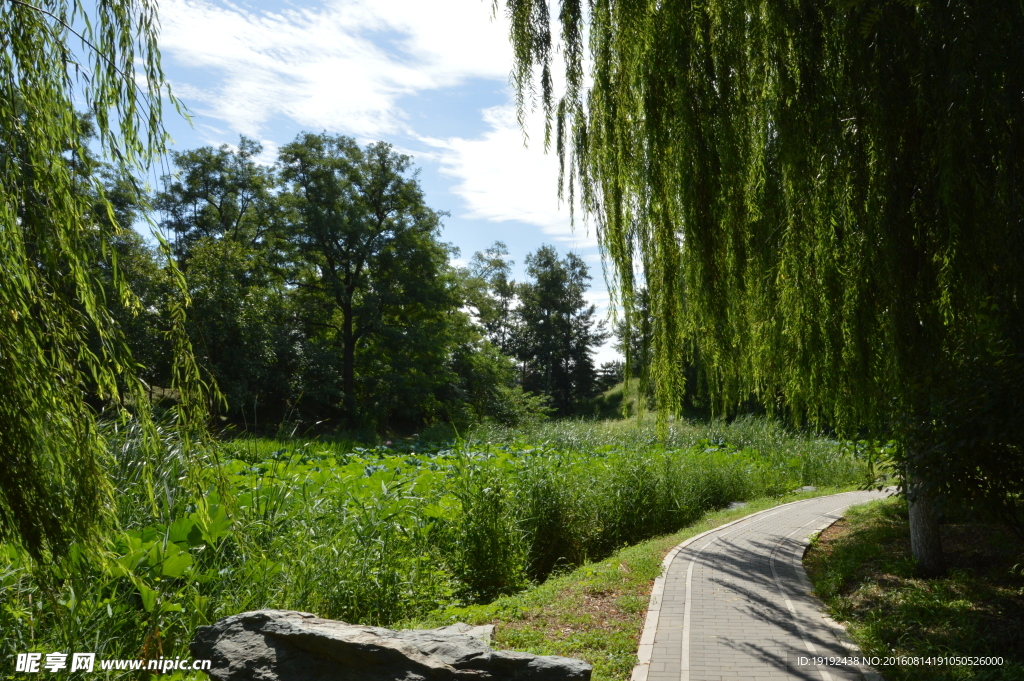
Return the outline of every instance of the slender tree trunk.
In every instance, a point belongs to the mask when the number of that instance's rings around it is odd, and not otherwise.
[[[908,476],[907,482],[909,521],[912,554],[924,575],[931,577],[940,576],[946,573],[946,566],[940,531],[939,519],[934,500],[923,491],[923,486]]]
[[[355,381],[354,377],[355,369],[354,364],[355,336],[354,336],[351,304],[342,304],[343,322],[342,377],[344,397],[345,420],[348,427],[353,430],[357,425],[356,420],[355,400],[354,389]]]

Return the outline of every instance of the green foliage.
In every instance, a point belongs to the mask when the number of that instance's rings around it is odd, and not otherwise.
[[[498,399],[490,405],[490,411],[485,413],[489,420],[499,425],[514,427],[543,421],[552,415],[553,410],[549,405],[549,399],[545,396],[527,392],[517,385],[509,387],[498,386]]]
[[[649,384],[653,358],[654,330],[655,319],[650,308],[650,297],[645,288],[635,291],[634,320],[621,319],[614,327],[615,347],[625,358],[629,368],[628,372],[629,378],[640,378],[645,384]]]
[[[451,422],[464,429],[476,424],[489,421],[512,427],[525,423],[547,418],[552,412],[548,397],[528,392],[515,383],[515,374],[512,360],[503,354],[491,343],[477,341],[475,331],[467,326],[460,326],[466,339],[473,342],[465,342],[453,353],[450,363],[452,373],[444,390],[441,394],[446,397]],[[460,412],[454,412],[460,405],[465,405]]]
[[[591,354],[606,337],[604,321],[594,324],[595,305],[587,305],[584,294],[589,286],[589,271],[582,258],[571,252],[561,259],[553,247],[543,246],[526,257],[526,271],[531,280],[518,284],[517,291],[520,305],[517,309],[519,325],[515,347],[517,356],[521,363],[521,383],[526,390],[549,396],[555,409],[562,415],[572,414],[581,402],[595,394],[595,370]]]
[[[475,253],[468,269],[466,280],[467,288],[467,302],[475,308],[476,317],[484,329],[488,339],[506,355],[512,356],[515,350],[517,322],[515,313],[516,283],[510,277],[513,262],[504,258],[509,254],[506,246],[503,242],[497,241],[485,251]]]
[[[103,658],[181,654],[195,627],[240,611],[268,607],[304,610],[347,621],[386,625],[454,603],[483,602],[518,591],[556,571],[609,555],[623,545],[676,529],[733,500],[783,493],[806,483],[851,482],[859,478],[859,464],[840,445],[804,443],[805,450],[759,451],[724,442],[695,441],[692,446],[660,446],[649,439],[653,432],[644,425],[635,433],[608,429],[610,440],[591,448],[603,435],[584,441],[582,429],[568,426],[585,448],[562,443],[516,440],[513,432],[498,430],[508,443],[475,440],[454,445],[393,443],[370,448],[347,443],[245,441],[217,444],[215,449],[185,455],[180,440],[167,436],[152,475],[141,474],[149,461],[136,430],[108,433],[117,473],[119,531],[105,537],[117,559],[114,565],[90,561],[75,547],[64,560],[35,565],[16,546],[0,544],[0,654],[88,645]],[[189,460],[202,460],[202,469],[188,469]],[[53,597],[44,597],[46,584],[53,585]]]
[[[113,490],[106,474],[110,461],[97,427],[97,407],[110,407],[113,415],[126,416],[122,406],[131,404],[142,424],[150,423],[135,362],[104,303],[107,296],[134,310],[139,307],[116,264],[114,243],[126,214],[106,200],[102,178],[88,150],[87,137],[94,130],[102,151],[118,165],[107,174],[123,178],[145,167],[164,142],[160,118],[164,88],[157,49],[156,5],[147,1],[101,0],[92,6],[81,2],[11,0],[0,8],[0,215],[0,422],[0,540],[21,542],[35,555],[66,550],[73,540],[83,540],[108,514]],[[176,380],[184,398],[181,415],[194,419],[198,409],[196,376],[178,323],[170,325]],[[93,123],[87,123],[74,109],[76,102],[84,102]],[[105,282],[96,269],[97,260],[109,263]]]
[[[207,147],[171,154],[176,171],[163,177],[163,189],[154,196],[153,204],[161,216],[160,227],[168,235],[178,263],[184,272],[193,304],[186,324],[199,361],[216,381],[226,398],[228,412],[248,427],[259,427],[261,417],[280,423],[284,416],[296,363],[294,343],[289,337],[291,314],[276,268],[279,261],[275,230],[281,226],[283,210],[276,191],[278,180],[272,171],[254,161],[263,149],[256,143],[242,136],[237,150]],[[154,296],[149,304],[165,322],[168,300],[165,292]],[[158,361],[153,364],[153,382],[166,386],[167,374]],[[145,352],[146,341],[137,352]]]
[[[166,313],[174,294],[175,282],[158,250],[148,245],[140,234],[132,229],[126,229],[111,238],[109,245],[113,257],[100,259],[97,274],[104,287],[107,310],[123,335],[137,365],[138,376],[146,383],[148,393],[155,386],[169,387],[173,361],[170,339],[166,336],[169,329]],[[112,265],[116,260],[117,271],[136,299],[126,303],[118,299]]]
[[[449,519],[459,518],[458,524],[451,523],[444,527],[446,543],[450,548],[450,565],[461,586],[461,596],[468,601],[489,601],[501,595],[519,591],[527,585],[527,571],[529,544],[528,530],[522,526],[519,492],[522,488],[509,478],[517,473],[514,458],[503,456],[491,457],[485,452],[474,452],[469,450],[455,462],[454,474],[460,482],[452,486],[449,501],[458,503],[459,515],[448,515]]]
[[[202,239],[223,239],[255,248],[265,241],[280,218],[280,207],[273,192],[277,181],[270,169],[256,163],[253,159],[262,152],[262,147],[254,141],[243,136],[240,140],[237,152],[224,145],[217,149],[206,147],[183,152],[172,152],[171,158],[178,171],[164,178],[164,189],[156,194],[153,205],[164,217],[159,226],[171,234],[175,253],[185,270],[192,248]]]
[[[925,486],[945,484],[925,449],[934,448],[930,423],[948,418],[943,399],[956,385],[989,391],[982,402],[1010,394],[1019,402],[1018,368],[1024,364],[1024,256],[1019,169],[1024,163],[1021,104],[1024,88],[1024,7],[1015,0],[962,0],[946,3],[858,0],[775,2],[720,0],[704,3],[607,0],[562,2],[559,17],[567,83],[565,96],[556,103],[551,92],[552,18],[535,0],[507,0],[520,96],[532,86],[532,68],[540,67],[544,110],[557,128],[557,148],[587,211],[597,218],[599,238],[612,263],[626,319],[635,327],[639,290],[646,286],[655,321],[653,377],[661,410],[676,412],[686,391],[681,363],[697,357],[720,412],[755,395],[769,410],[854,433],[861,429],[901,439],[900,458]],[[1007,466],[1019,458],[1020,432],[977,427],[974,440]],[[957,437],[944,443],[942,456],[959,458],[958,471],[970,468],[974,449]],[[990,491],[996,504],[1024,490],[1017,482]],[[583,89],[585,47],[592,64],[592,87]],[[984,373],[999,384],[970,378]]]
[[[486,314],[481,315],[482,329],[462,309],[468,304],[487,311],[494,302],[481,276],[451,267],[452,248],[438,241],[441,215],[426,206],[409,158],[395,153],[384,142],[360,148],[352,139],[325,135],[302,135],[283,149],[276,169],[256,164],[261,147],[243,137],[237,150],[203,148],[173,155],[175,169],[153,201],[163,217],[160,224],[171,239],[193,302],[186,324],[200,363],[213,375],[227,399],[225,417],[249,430],[264,432],[270,427],[307,428],[309,423],[367,433],[396,430],[410,433],[428,427],[464,428],[485,418],[511,424],[543,414],[542,406],[516,386],[511,362],[480,336],[488,330]],[[137,353],[151,360],[146,370],[156,385],[167,385],[169,368],[152,350],[160,345],[144,334],[131,335]],[[139,288],[155,293],[143,302],[160,317],[155,326],[165,325],[170,291],[143,278]]]
[[[503,243],[497,242],[486,251],[476,253],[470,266],[464,273],[468,301],[490,341],[504,353],[518,360],[518,383],[524,391],[546,397],[553,412],[562,416],[578,413],[598,390],[597,376],[592,357],[595,347],[605,339],[604,322],[594,322],[595,306],[587,304],[585,297],[591,279],[588,268],[580,257],[571,252],[561,259],[553,247],[543,246],[526,257],[527,281],[517,282],[510,279],[512,262],[505,259],[507,249]]]
[[[282,178],[290,187],[286,199],[295,211],[284,238],[294,249],[296,260],[305,265],[293,273],[292,282],[307,295],[301,307],[317,311],[317,319],[307,321],[321,328],[322,341],[339,349],[340,396],[348,426],[358,423],[356,368],[358,350],[379,357],[369,346],[382,344],[395,360],[393,344],[402,343],[409,329],[419,324],[427,328],[412,338],[430,343],[436,336],[432,328],[439,320],[437,313],[450,307],[444,299],[447,291],[441,277],[448,253],[435,239],[440,226],[440,215],[426,206],[417,179],[406,177],[412,159],[396,153],[384,142],[361,148],[351,138],[306,134],[281,149]],[[400,357],[422,358],[430,365],[438,358],[412,350]],[[374,396],[382,400],[390,393],[384,390]],[[381,377],[380,371],[369,370],[374,380]],[[391,389],[409,388],[392,384]]]
[[[601,419],[609,419],[639,417],[648,411],[649,400],[639,389],[639,382],[635,380],[618,383],[604,391],[591,402],[594,416]],[[620,371],[623,366],[619,366]]]
[[[932,387],[928,408],[928,420],[908,418],[904,425],[916,443],[917,466],[927,471],[944,504],[952,508],[967,507],[1005,523],[1020,537],[1024,537],[1024,382],[1024,358],[969,356],[950,369],[946,375]]]
[[[299,362],[290,332],[294,327],[292,306],[285,291],[268,273],[265,263],[267,251],[251,246],[245,239],[203,237],[197,240],[188,251],[186,280],[193,303],[188,318],[189,331],[197,357],[216,380],[234,414],[239,414],[243,423],[254,428],[259,427],[260,404],[264,405],[263,416],[274,415],[278,421],[283,417],[283,409],[272,407],[286,403],[291,394],[291,380]]]

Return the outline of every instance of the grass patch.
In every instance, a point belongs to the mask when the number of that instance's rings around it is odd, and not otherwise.
[[[494,647],[547,655],[558,655],[582,659],[594,665],[593,681],[626,681],[637,661],[636,654],[654,579],[660,575],[662,559],[673,547],[693,536],[756,512],[789,502],[852,489],[848,487],[788,494],[781,497],[756,499],[741,508],[708,513],[699,521],[675,533],[654,538],[620,550],[605,560],[590,563],[552,578],[540,585],[519,594],[500,598],[490,604],[443,608],[423,617],[409,619],[397,624],[396,628],[436,627],[461,621],[473,624],[496,624]]]
[[[884,657],[1002,656],[1004,665],[991,667],[908,665],[880,666],[879,670],[888,681],[1024,679],[1024,543],[1000,527],[974,523],[949,524],[942,526],[943,540],[950,569],[946,578],[920,579],[911,556],[905,501],[889,499],[856,507],[814,541],[803,560],[812,583],[834,618],[845,623],[851,636],[866,655]]]

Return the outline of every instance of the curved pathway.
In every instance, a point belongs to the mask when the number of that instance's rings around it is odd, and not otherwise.
[[[867,666],[817,666],[809,663],[812,656],[845,657],[860,655],[840,626],[825,617],[802,568],[802,557],[810,535],[837,521],[849,506],[885,497],[889,492],[858,491],[802,500],[759,512],[689,539],[666,555],[664,575],[655,582],[632,681],[767,681],[799,679],[827,681],[880,680],[879,674]]]

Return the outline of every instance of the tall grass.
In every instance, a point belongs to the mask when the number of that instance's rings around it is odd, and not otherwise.
[[[31,650],[96,652],[100,658],[183,655],[196,626],[245,610],[268,607],[304,610],[351,622],[384,625],[454,603],[484,602],[543,580],[553,572],[610,554],[621,546],[676,530],[733,501],[780,494],[805,484],[840,485],[858,482],[865,467],[837,443],[794,436],[767,422],[751,420],[726,426],[673,425],[665,442],[656,440],[653,422],[638,421],[628,426],[575,422],[538,426],[528,431],[480,430],[469,440],[450,445],[403,444],[361,448],[349,443],[247,441],[208,446],[205,467],[185,466],[173,440],[167,440],[166,456],[159,462],[139,461],[131,433],[111,433],[110,440],[118,458],[118,508],[122,529],[110,534],[106,553],[76,549],[56,564],[34,565],[11,545],[0,549],[0,658]]]
[[[770,419],[749,416],[730,421],[702,421],[670,420],[659,434],[656,417],[651,413],[629,419],[597,421],[584,419],[534,422],[515,429],[495,425],[481,426],[470,434],[470,441],[520,446],[527,442],[564,450],[586,452],[608,447],[629,451],[672,450],[690,449],[704,442],[756,451],[762,459],[771,459],[771,466],[778,467],[785,461],[793,465],[799,463],[802,485],[844,484],[862,471],[863,463],[850,455],[847,444],[827,437],[795,432]]]

